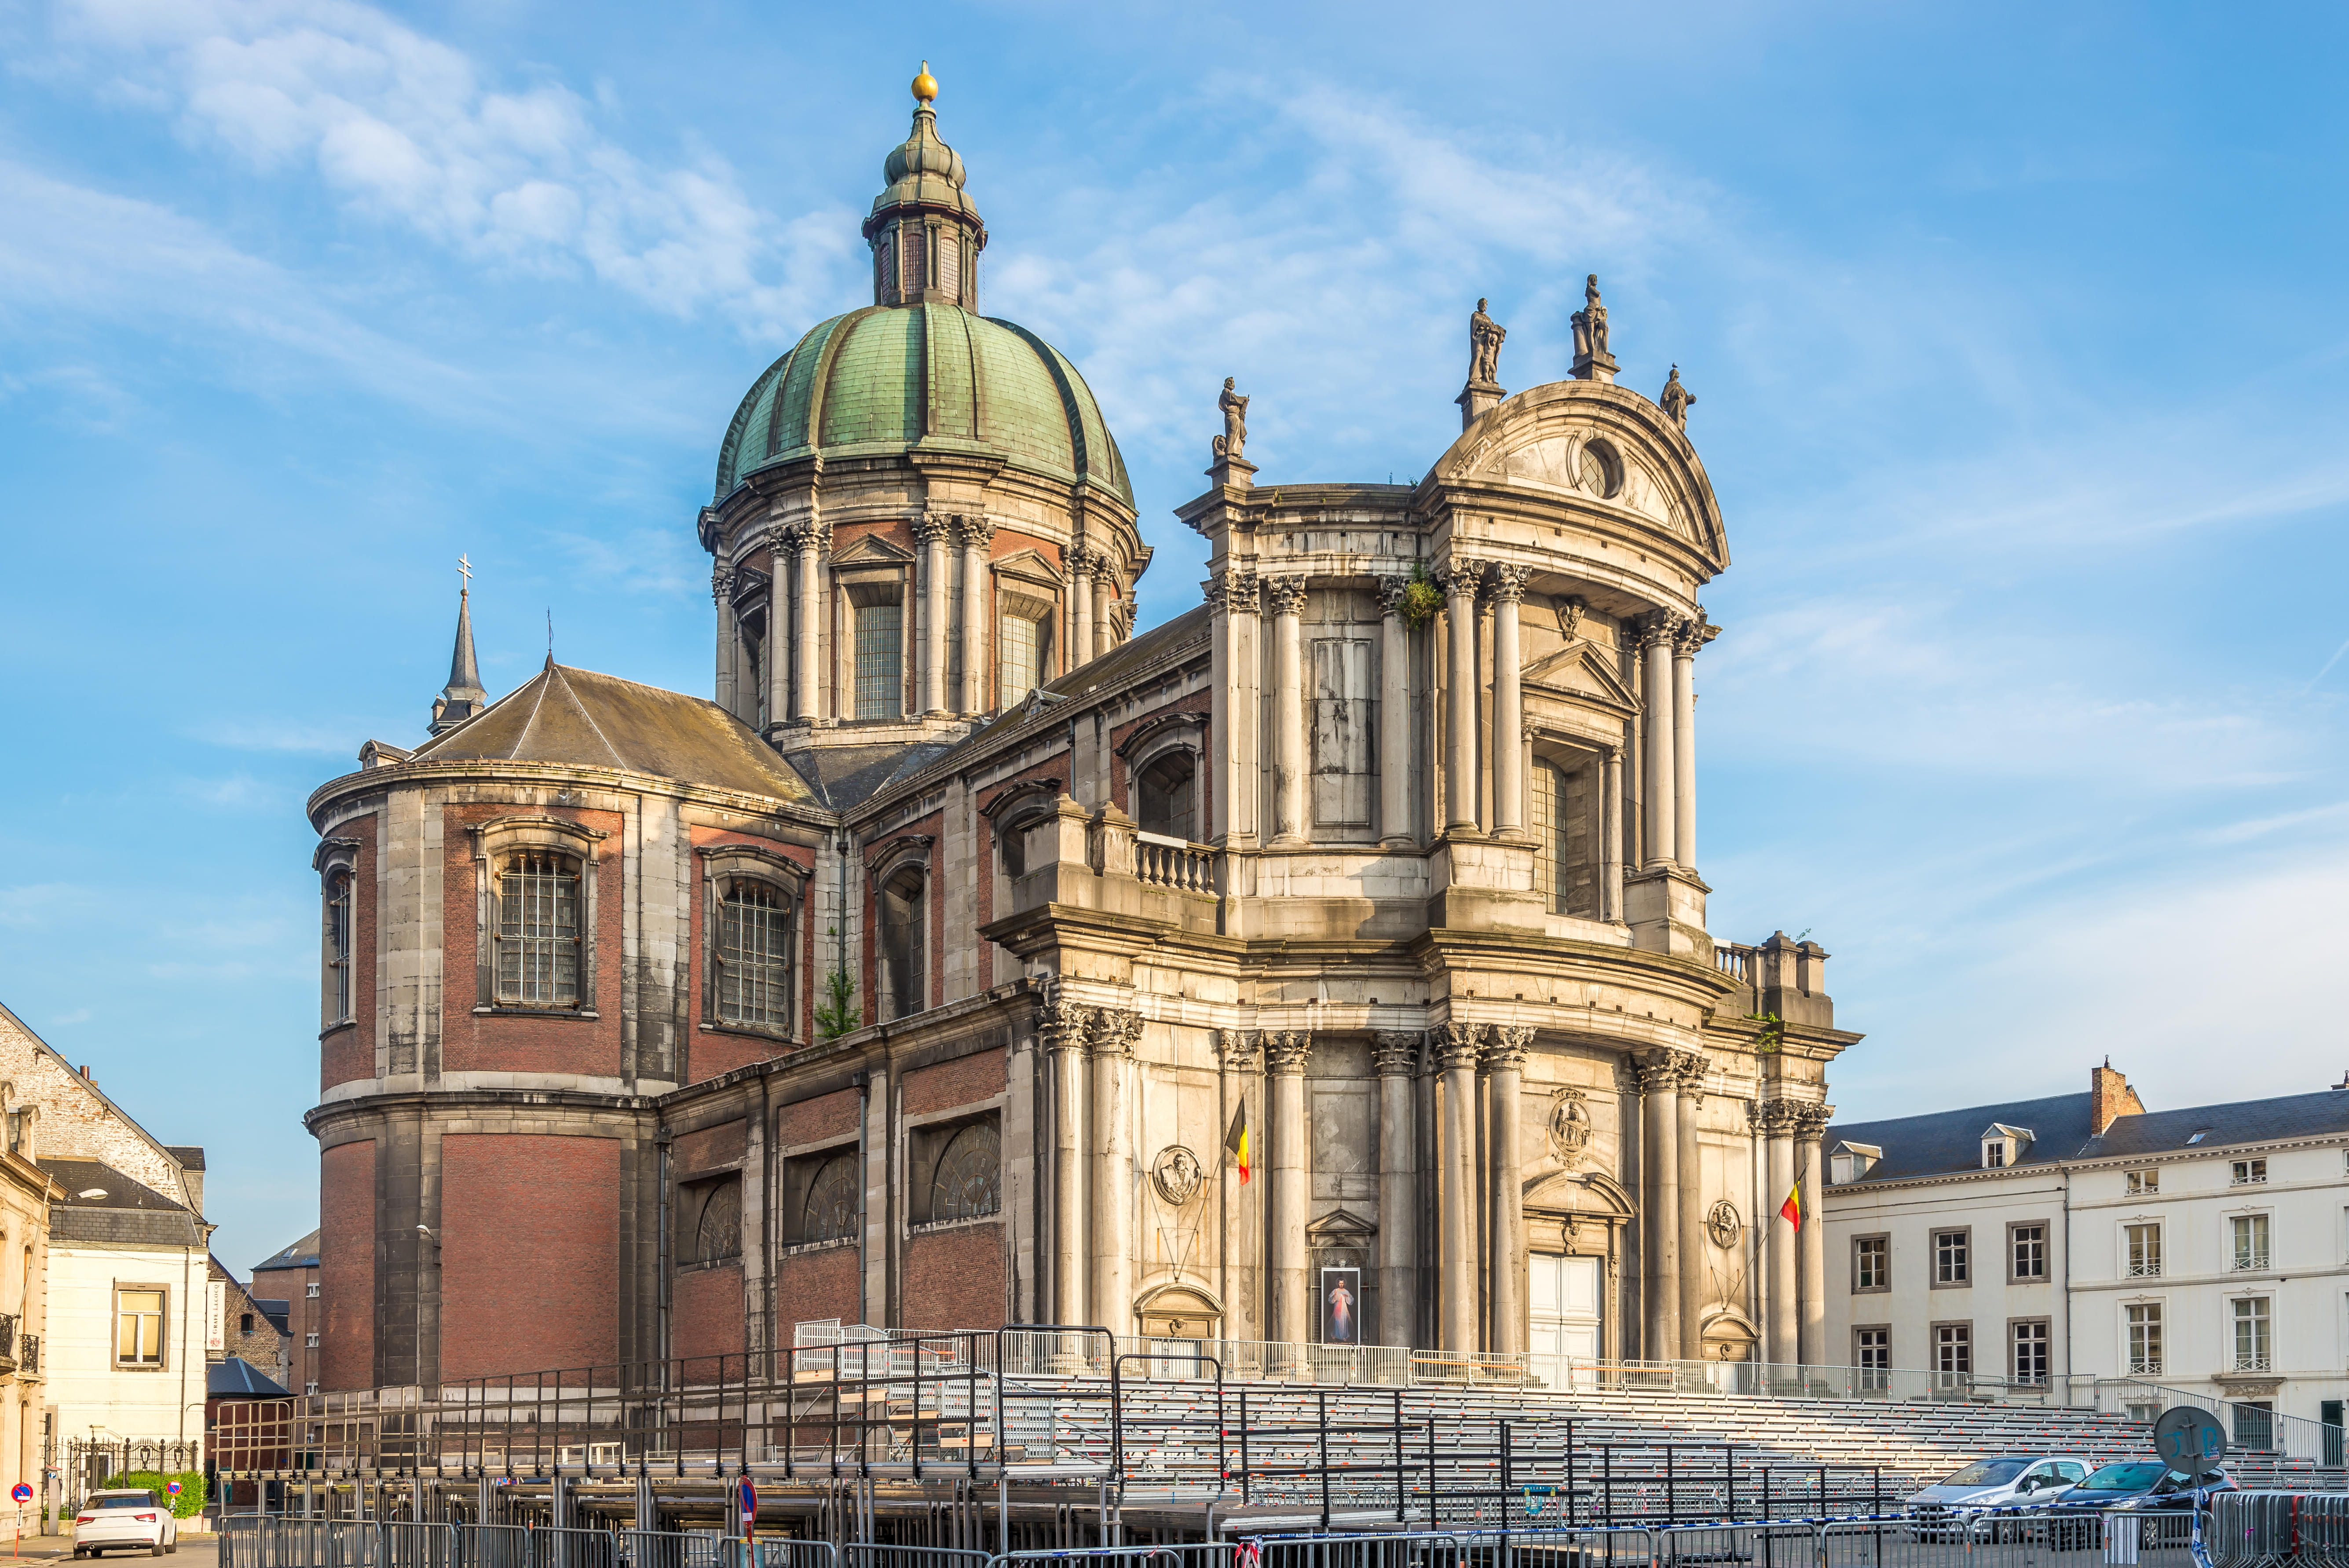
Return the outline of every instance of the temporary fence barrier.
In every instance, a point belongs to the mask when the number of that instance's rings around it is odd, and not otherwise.
[[[2349,1494],[2250,1491],[2217,1494],[2213,1499],[2207,1537],[2214,1568],[2261,1568],[2268,1564],[2320,1563],[2333,1568],[2349,1561]]]

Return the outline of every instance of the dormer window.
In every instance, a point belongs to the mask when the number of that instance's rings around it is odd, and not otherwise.
[[[1837,1143],[1830,1154],[1830,1181],[1836,1185],[1864,1180],[1882,1156],[1880,1147],[1848,1141]]]
[[[1981,1167],[1987,1170],[2009,1167],[2022,1162],[2033,1138],[2033,1132],[2029,1130],[1993,1123],[1981,1136],[1982,1157]]]

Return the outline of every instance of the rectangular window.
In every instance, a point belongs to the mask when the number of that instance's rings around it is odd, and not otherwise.
[[[1856,1292],[1889,1290],[1889,1237],[1883,1235],[1855,1237],[1853,1244],[1853,1288]]]
[[[2230,1303],[2232,1335],[2232,1369],[2239,1372],[2266,1372],[2271,1368],[2270,1300],[2265,1297],[2239,1298]]]
[[[2230,1220],[2231,1243],[2231,1268],[2237,1272],[2264,1271],[2270,1267],[2270,1220],[2267,1214],[2232,1216]]]
[[[1535,886],[1546,910],[1554,913],[1564,913],[1558,872],[1563,857],[1558,823],[1558,780],[1557,771],[1546,763],[1534,763],[1529,776],[1529,824],[1536,846]]]
[[[2234,1161],[2231,1164],[2230,1184],[2239,1186],[2266,1183],[2267,1178],[2267,1161],[2262,1158]]]
[[[2127,1274],[2133,1277],[2157,1277],[2162,1274],[2162,1248],[2161,1227],[2158,1222],[2131,1223],[2124,1228]]]
[[[1025,614],[1007,612],[999,616],[998,653],[999,665],[999,707],[1008,708],[1020,702],[1043,680],[1041,623]]]
[[[1970,1377],[1971,1373],[1971,1325],[1964,1323],[1935,1325],[1934,1329],[1934,1371],[1943,1378]]]
[[[525,1006],[574,1006],[578,999],[580,919],[577,862],[565,856],[543,851],[527,851],[510,856],[501,875],[497,952],[497,1001]]]
[[[2007,1142],[2002,1140],[1988,1140],[1983,1146],[1984,1153],[1983,1164],[1987,1168],[2002,1168],[2007,1164]]]
[[[326,1023],[334,1024],[351,1017],[352,994],[351,973],[353,877],[348,872],[336,872],[330,880],[326,914],[327,962],[326,1004],[328,1012]]]
[[[1320,637],[1310,645],[1313,687],[1310,750],[1312,818],[1318,824],[1340,827],[1369,827],[1371,820],[1372,733],[1371,644],[1366,640]]]
[[[161,1367],[163,1357],[162,1330],[166,1294],[161,1288],[122,1288],[116,1292],[116,1364],[122,1367]]]
[[[861,720],[901,717],[903,714],[903,696],[905,675],[903,645],[903,606],[897,603],[855,605],[854,610],[854,717]]]
[[[1890,1386],[1890,1366],[1889,1327],[1871,1326],[1854,1329],[1854,1352],[1861,1389],[1881,1391]]]
[[[2011,1376],[2015,1382],[2025,1384],[2045,1384],[2049,1368],[2050,1326],[2046,1319],[2016,1321],[2012,1326]]]
[[[1934,1261],[1933,1284],[1937,1286],[1964,1285],[1970,1284],[1970,1232],[1962,1230],[1935,1232],[1933,1235]]]
[[[2126,1189],[2129,1196],[2154,1193],[2159,1191],[2159,1170],[2129,1171],[2126,1175]]]
[[[2047,1227],[2044,1223],[2015,1224],[2010,1228],[2012,1280],[2020,1283],[2043,1282],[2048,1278]]]
[[[2126,1308],[2126,1318],[2129,1370],[2132,1376],[2158,1375],[2163,1372],[2162,1310],[2159,1303],[2129,1304]]]
[[[790,1021],[790,904],[787,896],[772,885],[749,878],[739,878],[727,889],[719,905],[719,938],[716,969],[717,1013],[723,1022],[787,1027]]]

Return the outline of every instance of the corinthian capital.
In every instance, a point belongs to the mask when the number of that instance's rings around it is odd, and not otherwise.
[[[1640,645],[1642,651],[1659,645],[1670,646],[1674,641],[1679,628],[1684,618],[1661,609],[1641,617],[1640,624]]]
[[[1483,1062],[1487,1070],[1521,1070],[1536,1031],[1531,1026],[1494,1026],[1489,1032],[1483,1050]]]
[[[1701,605],[1696,617],[1679,618],[1672,633],[1673,646],[1676,656],[1692,658],[1709,639],[1711,629],[1707,624]]]
[[[1378,588],[1383,617],[1402,618],[1404,613],[1403,602],[1412,580],[1403,576],[1388,576],[1379,579]]]
[[[1834,1107],[1820,1103],[1801,1102],[1795,1105],[1792,1114],[1793,1135],[1798,1141],[1817,1142],[1821,1140],[1833,1118]]]
[[[985,549],[990,545],[995,531],[995,524],[984,516],[973,514],[961,514],[955,518],[955,530],[958,542],[967,548]]]
[[[1252,567],[1232,567],[1212,579],[1211,602],[1230,614],[1257,614],[1260,613],[1259,578]]]
[[[1488,1026],[1481,1024],[1454,1021],[1441,1026],[1435,1032],[1435,1044],[1441,1067],[1444,1069],[1473,1068],[1477,1063]]]
[[[1300,576],[1278,576],[1265,579],[1267,593],[1274,615],[1295,615],[1302,613],[1307,594],[1306,579]]]
[[[1091,1049],[1095,1056],[1107,1056],[1131,1059],[1143,1027],[1143,1019],[1139,1011],[1129,1008],[1100,1008],[1095,1010],[1090,1033]]]
[[[731,564],[721,561],[714,566],[711,580],[711,588],[714,600],[722,604],[726,602],[735,578],[735,569]]]
[[[1785,1138],[1792,1135],[1799,1108],[1795,1102],[1781,1098],[1776,1098],[1752,1104],[1749,1108],[1750,1119],[1756,1132],[1766,1138]]]
[[[1262,1051],[1258,1037],[1255,1031],[1237,1029],[1218,1029],[1216,1033],[1216,1052],[1225,1069],[1236,1072],[1253,1073],[1261,1070]]]
[[[1531,568],[1509,563],[1495,563],[1491,568],[1486,588],[1486,596],[1495,603],[1516,603],[1522,601],[1531,574]]]
[[[1702,1085],[1706,1065],[1702,1054],[1671,1047],[1659,1047],[1642,1053],[1636,1065],[1641,1094],[1679,1093]]]
[[[1433,579],[1445,597],[1464,597],[1472,600],[1475,597],[1484,572],[1484,563],[1469,558],[1454,556],[1433,573]]]
[[[1081,1049],[1092,1026],[1094,1008],[1065,1000],[1057,984],[1050,985],[1036,1006],[1036,1021],[1039,1037],[1047,1051],[1056,1052]]]
[[[1415,1072],[1423,1037],[1419,1031],[1381,1031],[1375,1035],[1373,1051],[1376,1074],[1380,1077],[1410,1077]]]
[[[955,519],[949,514],[930,511],[916,520],[913,529],[916,539],[923,544],[938,543],[946,541],[954,529]]]
[[[1268,1069],[1271,1073],[1300,1075],[1305,1071],[1311,1047],[1311,1035],[1305,1031],[1279,1031],[1264,1033]]]

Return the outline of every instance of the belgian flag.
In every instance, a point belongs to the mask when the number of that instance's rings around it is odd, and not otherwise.
[[[1241,1183],[1247,1184],[1251,1173],[1248,1129],[1247,1124],[1246,1103],[1244,1099],[1236,1112],[1225,1140],[1225,1147],[1237,1164]]]
[[[1779,1217],[1788,1222],[1798,1232],[1803,1219],[1799,1179],[1795,1184],[1791,1185],[1786,1197],[1779,1211]]]

